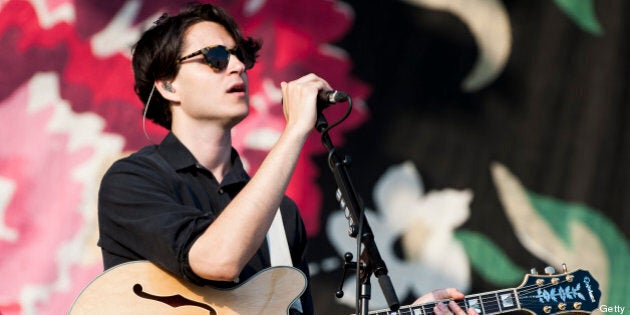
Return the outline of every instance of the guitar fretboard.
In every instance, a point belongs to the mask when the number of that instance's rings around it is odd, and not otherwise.
[[[473,307],[480,315],[488,315],[502,313],[520,309],[516,295],[516,291],[513,289],[502,290],[472,295],[468,295],[463,299],[455,302],[464,310]],[[439,302],[448,303],[449,300],[442,300],[420,305],[413,305],[400,307],[398,311],[383,310],[371,312],[368,314],[377,315],[435,315],[434,308]]]

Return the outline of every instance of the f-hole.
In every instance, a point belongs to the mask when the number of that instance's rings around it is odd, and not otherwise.
[[[182,306],[193,306],[202,308],[209,311],[209,315],[217,315],[217,313],[211,306],[198,302],[188,299],[178,294],[170,296],[159,296],[144,292],[141,284],[135,284],[133,287],[133,292],[138,296],[145,299],[154,300],[168,305],[174,308]]]

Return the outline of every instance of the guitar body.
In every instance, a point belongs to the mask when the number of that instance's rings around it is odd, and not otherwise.
[[[123,264],[110,269],[96,278],[79,294],[70,310],[69,315],[85,315],[145,314],[158,315],[162,314],[177,315],[181,314],[194,315],[208,314],[221,315],[244,314],[288,314],[289,307],[306,289],[306,276],[297,268],[280,266],[265,269],[235,288],[227,289],[220,289],[207,286],[198,286],[178,278],[147,261],[137,261]]]

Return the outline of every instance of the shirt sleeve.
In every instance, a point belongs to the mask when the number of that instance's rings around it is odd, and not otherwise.
[[[99,244],[105,252],[130,260],[149,260],[163,268],[196,283],[204,281],[192,272],[188,262],[188,252],[196,239],[215,219],[214,213],[206,213],[193,206],[185,206],[195,204],[195,196],[178,186],[184,185],[178,178],[177,174],[165,161],[146,157],[122,159],[116,162],[103,177],[99,193],[98,213],[100,234]]]

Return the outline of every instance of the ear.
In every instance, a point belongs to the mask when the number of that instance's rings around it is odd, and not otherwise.
[[[180,102],[180,99],[176,89],[173,85],[172,81],[162,80],[156,80],[154,84],[155,84],[156,88],[162,96],[163,97],[168,100],[174,103],[176,103]]]

